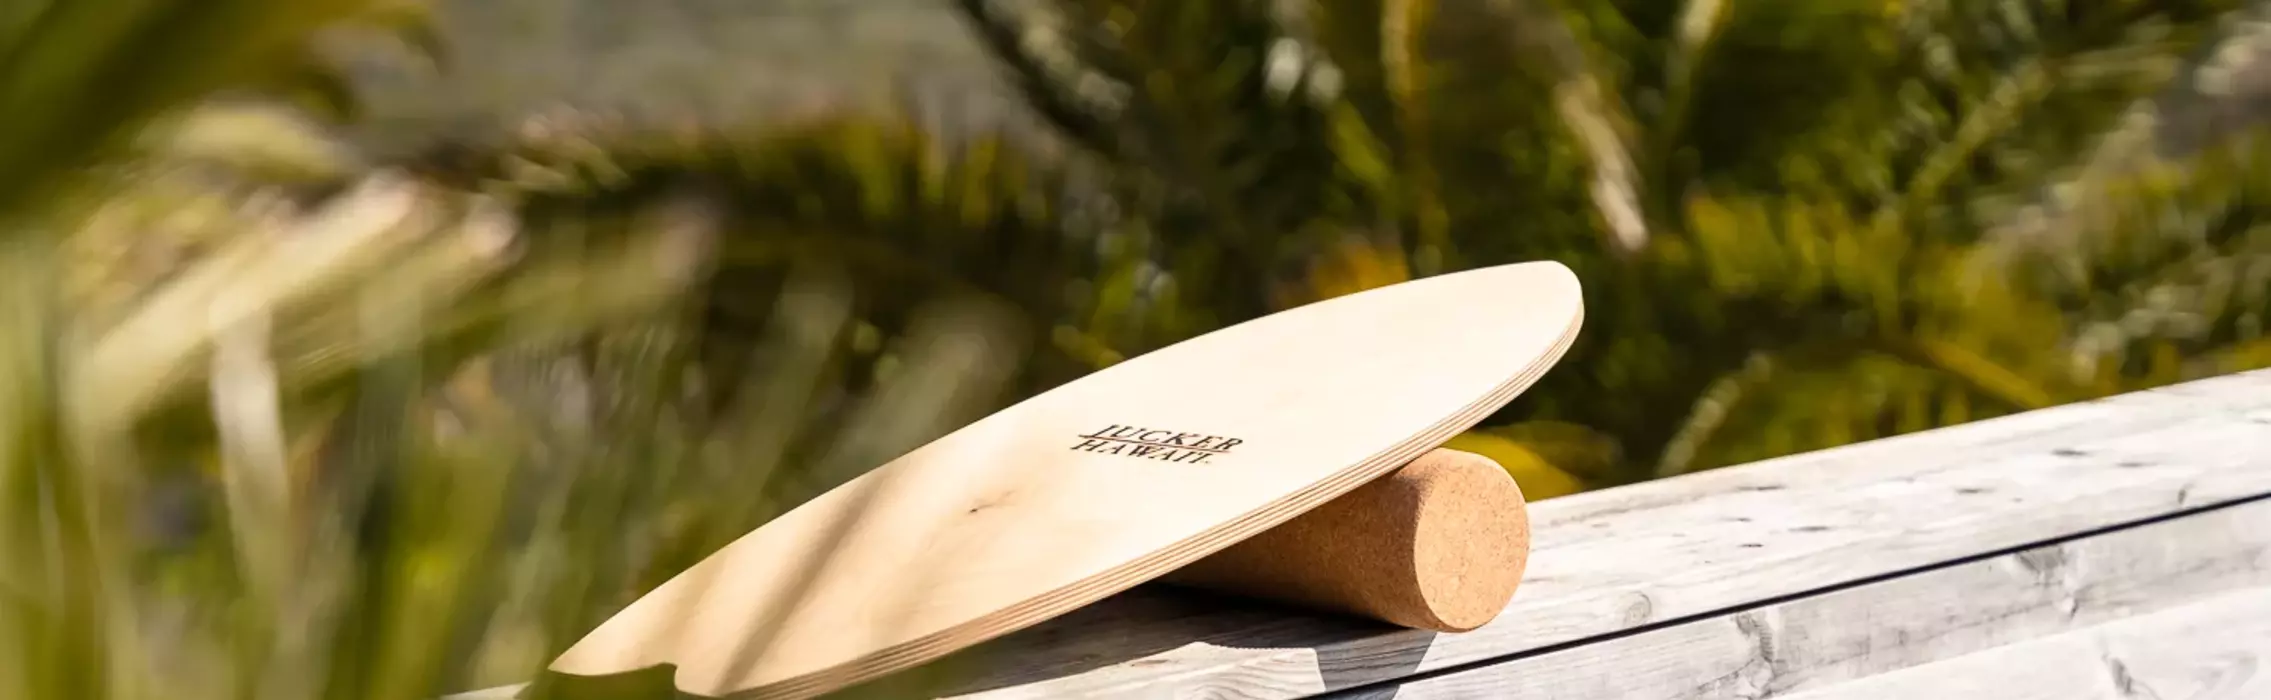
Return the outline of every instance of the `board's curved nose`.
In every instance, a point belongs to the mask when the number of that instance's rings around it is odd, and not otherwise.
[[[1446,274],[1443,278],[1468,277],[1486,275],[1497,278],[1489,286],[1519,298],[1508,299],[1503,309],[1521,314],[1520,323],[1581,325],[1584,314],[1583,286],[1575,271],[1559,261],[1540,260],[1506,264]]]
[[[1521,270],[1524,274],[1534,276],[1536,283],[1550,301],[1566,303],[1572,311],[1582,309],[1582,285],[1575,271],[1561,262],[1550,260],[1541,260],[1510,264],[1504,267]]]

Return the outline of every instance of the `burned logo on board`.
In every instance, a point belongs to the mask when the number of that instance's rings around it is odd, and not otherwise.
[[[1228,453],[1244,441],[1236,438],[1138,426],[1114,424],[1079,436],[1072,450],[1171,462],[1193,464],[1205,463]]]

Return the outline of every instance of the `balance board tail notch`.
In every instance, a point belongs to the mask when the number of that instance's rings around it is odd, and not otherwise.
[[[1407,627],[1445,632],[1469,631],[1493,619],[1509,603],[1526,566],[1530,540],[1525,498],[1511,476],[1496,462],[1477,454],[1437,448],[1394,472],[1296,518],[1162,577],[1165,583],[1348,614]]]

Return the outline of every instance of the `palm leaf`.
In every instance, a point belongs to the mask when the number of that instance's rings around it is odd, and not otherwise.
[[[175,2],[158,0],[36,3],[12,24],[8,44],[0,44],[0,112],[10,115],[0,138],[0,211],[18,211],[37,192],[58,193],[58,178],[124,145],[148,121],[218,91],[258,80],[278,66],[297,64],[315,33],[374,7],[369,0]]]

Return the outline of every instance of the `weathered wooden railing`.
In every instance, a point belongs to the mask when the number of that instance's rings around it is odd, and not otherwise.
[[[945,694],[964,698],[1544,698],[1561,699],[1740,698],[2271,698],[2271,370],[2222,377],[1896,438],[1541,502],[1533,506],[1534,551],[1524,585],[1497,621],[1464,635],[1412,631],[1178,591],[1141,588],[965,653],[982,671]]]

